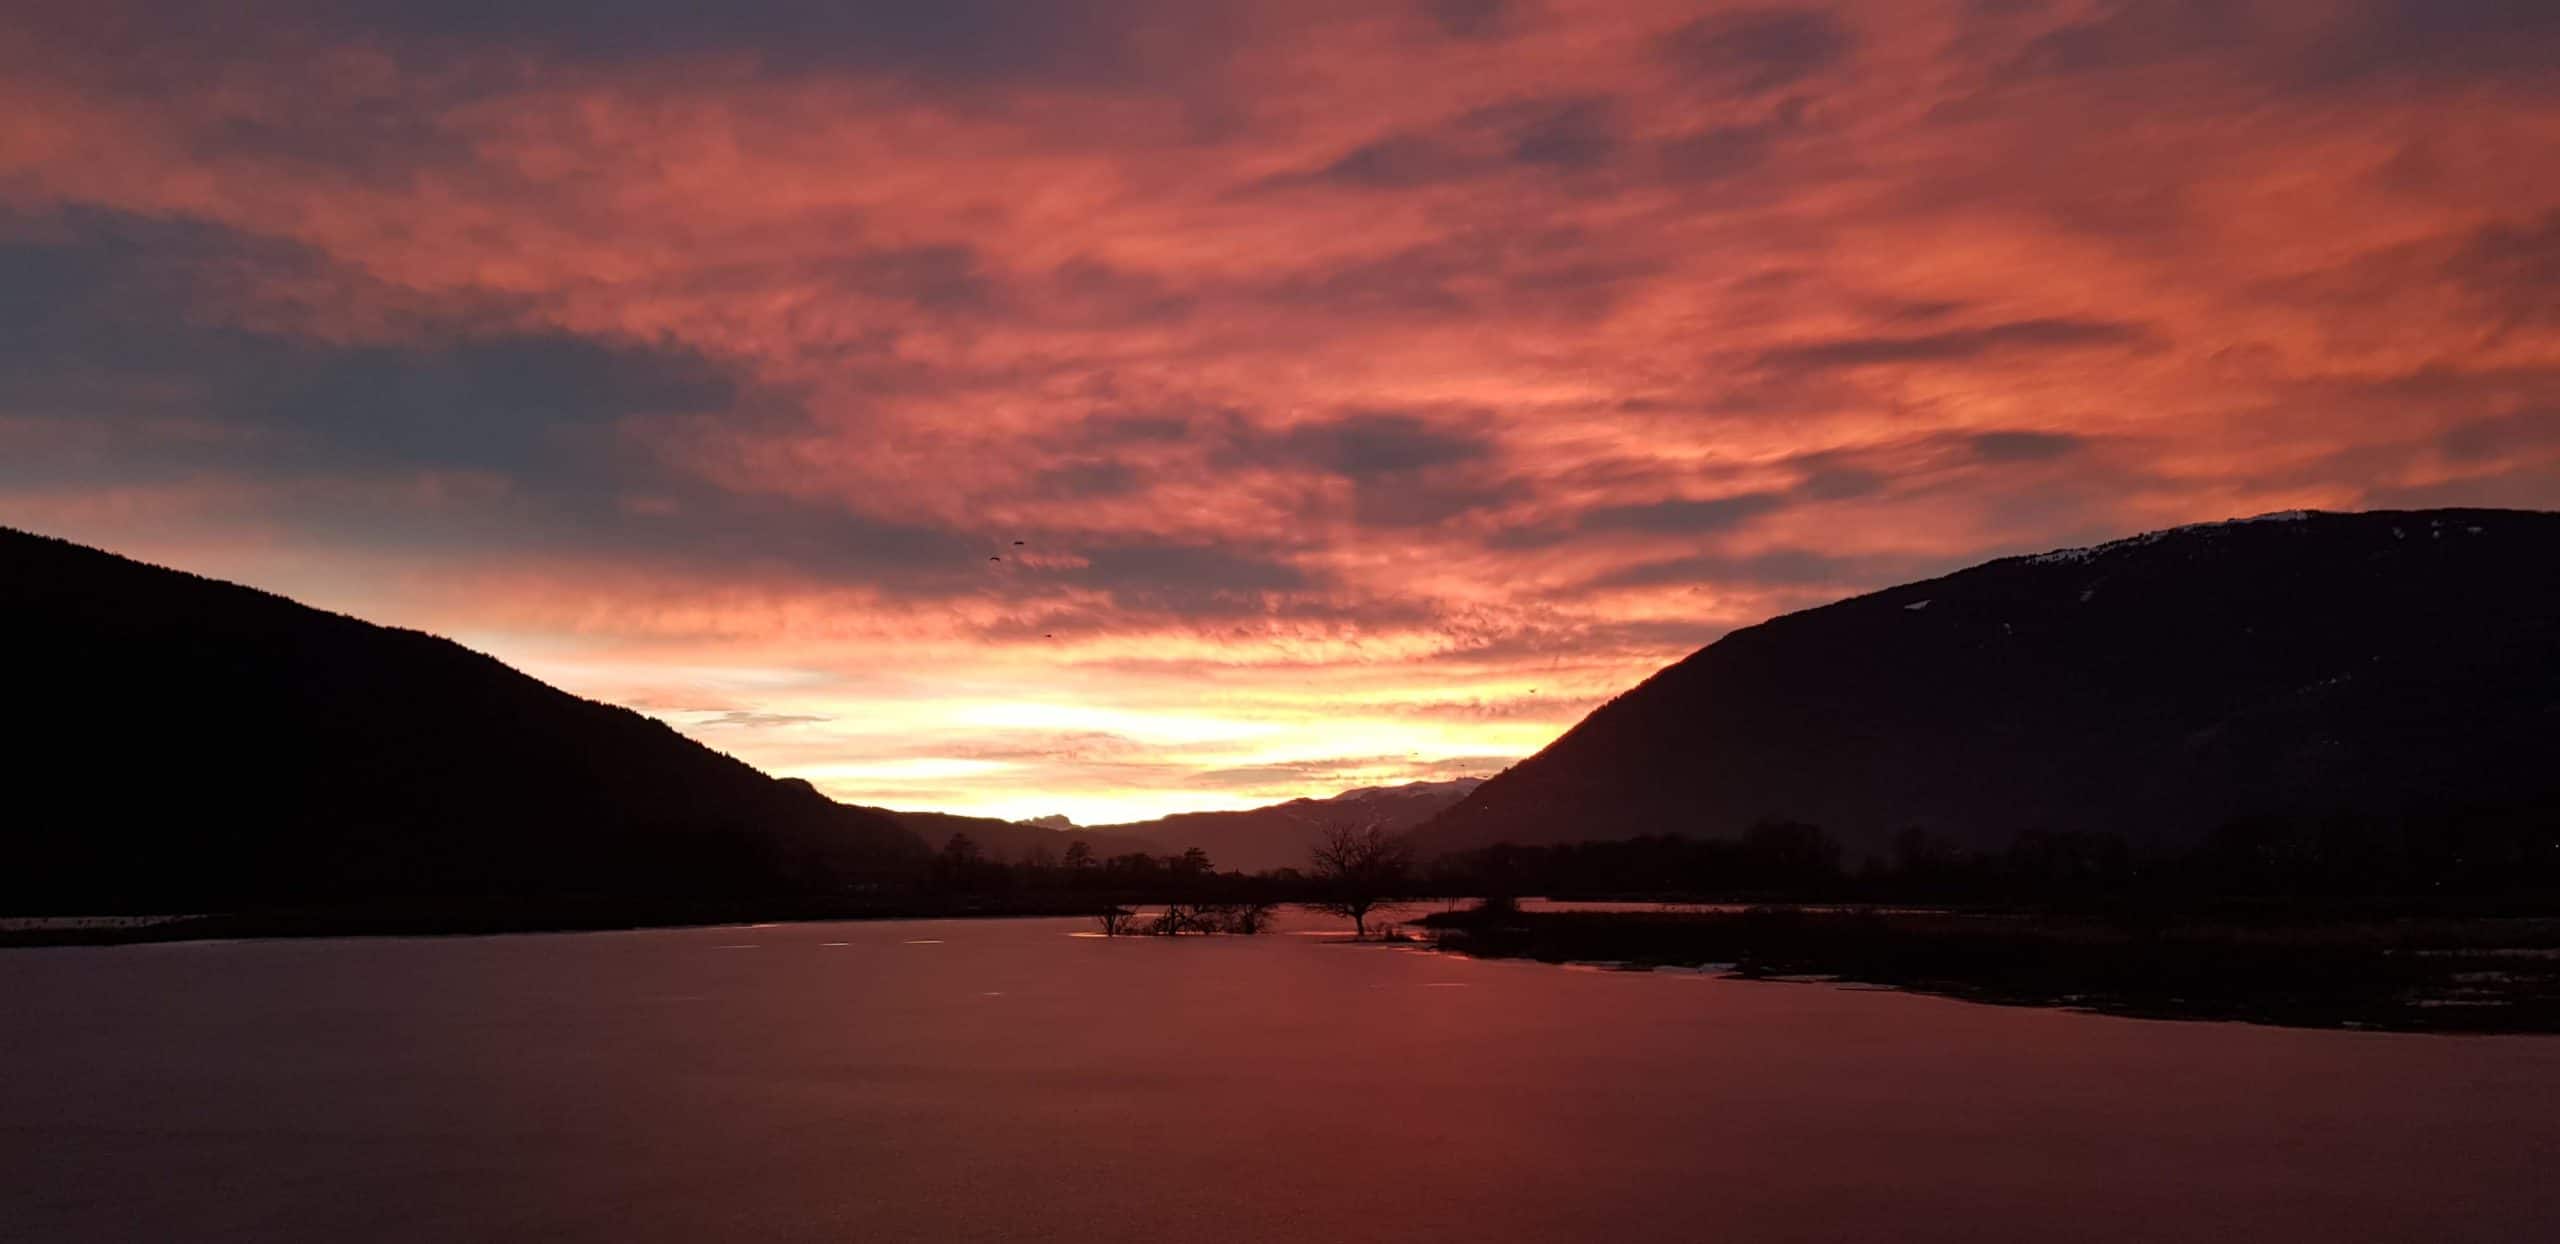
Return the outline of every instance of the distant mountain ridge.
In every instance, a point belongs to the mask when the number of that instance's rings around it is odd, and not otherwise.
[[[869,808],[893,818],[920,837],[931,850],[940,851],[957,835],[966,834],[986,858],[1016,864],[1028,862],[1044,851],[1053,862],[1061,858],[1069,845],[1082,841],[1097,859],[1134,853],[1164,854],[1164,846],[1149,839],[1097,829],[1061,828],[1035,821],[1014,821],[941,812],[919,812]]]
[[[1146,821],[1094,827],[1086,831],[1139,838],[1154,843],[1161,852],[1178,853],[1195,845],[1208,853],[1214,865],[1223,870],[1257,872],[1280,868],[1306,868],[1312,847],[1331,824],[1378,825],[1396,832],[1408,829],[1453,805],[1475,789],[1484,779],[1467,778],[1354,788],[1325,798],[1301,798],[1255,809],[1183,813]]]
[[[1671,833],[1728,837],[1765,818],[1810,821],[1870,856],[1910,826],[1990,849],[2029,829],[2118,833],[2139,847],[2178,848],[2234,817],[2429,814],[2465,807],[2533,805],[2560,790],[2560,514],[2492,509],[2343,513],[2306,512],[2170,529],[2086,548],[2009,558],[1738,629],[1628,691],[1416,831],[1421,852]]]
[[[241,905],[403,898],[669,897],[839,893],[914,867],[926,847],[892,817],[831,802],[804,782],[774,779],[638,713],[565,694],[453,642],[309,608],[275,595],[143,563],[54,539],[0,528],[0,648],[11,654],[11,707],[27,723],[12,745],[0,819],[0,911],[226,910]]]
[[[1207,852],[1219,870],[1254,872],[1306,865],[1308,853],[1325,826],[1337,822],[1379,824],[1401,832],[1455,803],[1483,780],[1475,777],[1355,788],[1322,798],[1304,797],[1253,809],[1180,813],[1147,821],[1083,827],[1060,815],[1013,821],[951,813],[865,808],[897,820],[934,850],[942,850],[955,835],[966,834],[986,857],[1011,863],[1027,862],[1042,852],[1055,861],[1072,843],[1083,842],[1098,860],[1127,854],[1178,855],[1195,846]]]

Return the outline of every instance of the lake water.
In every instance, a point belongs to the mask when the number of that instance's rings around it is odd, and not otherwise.
[[[2550,1240],[2560,1228],[2560,1039],[2383,1035],[2136,1020],[1971,1004],[1883,991],[1477,961],[1311,935],[1304,919],[1264,938],[1101,940],[1062,920],[893,922],[474,938],[271,941],[0,951],[0,1238],[16,1241],[1309,1241]]]

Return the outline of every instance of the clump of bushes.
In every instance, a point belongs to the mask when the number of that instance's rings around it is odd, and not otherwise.
[[[1132,910],[1115,906],[1097,916],[1106,935],[1135,934],[1166,936],[1189,934],[1260,934],[1268,929],[1277,905],[1266,901],[1171,903],[1161,915],[1142,922]]]

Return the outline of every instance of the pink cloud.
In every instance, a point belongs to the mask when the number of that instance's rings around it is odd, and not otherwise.
[[[2528,68],[2560,31],[2507,5],[1697,7],[1676,4],[1015,6],[978,0],[929,21],[781,3],[715,27],[644,14],[606,38],[536,6],[423,14],[364,4],[314,6],[303,22],[203,25],[189,6],[13,19],[0,33],[0,230],[37,301],[0,308],[13,382],[0,393],[0,517],[309,591],[331,605],[462,634],[608,699],[657,695],[656,667],[700,668],[705,703],[793,722],[722,738],[751,761],[859,774],[866,749],[958,757],[980,730],[962,708],[1012,701],[1253,725],[1214,754],[1024,762],[931,786],[953,806],[1130,809],[1203,794],[1187,775],[1317,762],[1344,712],[1366,739],[1412,731],[1412,768],[1530,749],[1588,704],[1734,624],[1978,557],[2254,510],[2417,501],[2559,502],[2560,336],[2548,293],[2560,249],[2560,102]]]

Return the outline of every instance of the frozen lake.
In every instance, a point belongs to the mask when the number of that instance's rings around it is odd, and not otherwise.
[[[2560,1237],[2560,1038],[2407,1036],[2130,1020],[1844,988],[1582,970],[1339,943],[1299,918],[1263,938],[1101,940],[1069,920],[883,922],[473,938],[222,942],[0,952],[0,1236],[10,1240],[825,1240],[1290,1241],[2527,1240]]]

